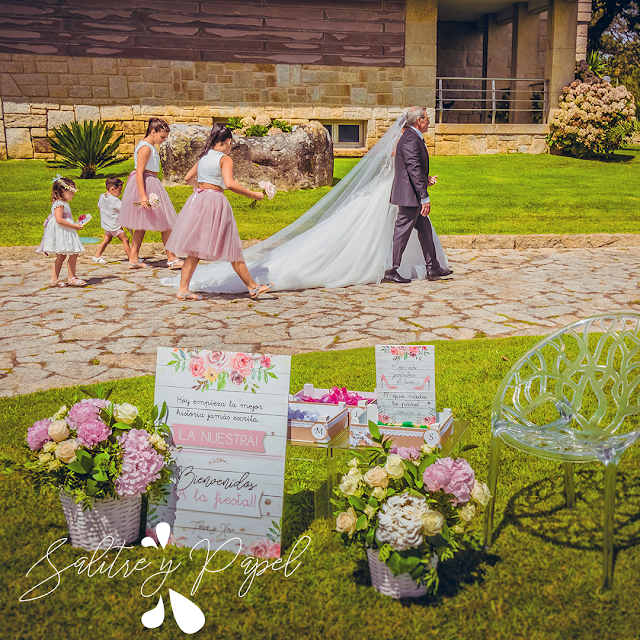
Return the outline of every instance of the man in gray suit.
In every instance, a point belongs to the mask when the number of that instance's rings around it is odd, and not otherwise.
[[[393,268],[385,272],[384,282],[407,283],[411,280],[404,278],[397,273],[405,249],[413,229],[416,228],[425,260],[428,280],[437,280],[452,273],[450,270],[441,268],[436,258],[431,225],[428,219],[431,207],[427,188],[436,182],[435,178],[429,178],[429,154],[422,134],[428,130],[429,120],[425,107],[411,107],[407,113],[407,126],[397,145],[395,153],[395,173],[390,202],[399,206],[398,216],[395,225],[393,240]]]

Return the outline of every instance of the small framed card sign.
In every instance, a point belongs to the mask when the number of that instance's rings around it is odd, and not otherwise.
[[[378,417],[379,422],[389,425],[402,425],[405,421],[417,426],[434,424],[436,420],[435,367],[434,346],[430,345],[421,346],[379,345],[375,347]]]
[[[166,402],[168,409],[167,423],[172,430],[173,444],[181,447],[177,454],[170,494],[167,503],[157,504],[149,524],[165,521],[172,525],[173,542],[181,546],[194,546],[201,538],[220,543],[235,537],[242,539],[242,553],[276,558],[280,556],[279,524],[282,513],[291,360],[289,356],[270,355],[220,351],[176,349],[159,347],[157,357],[155,404],[159,406]],[[237,549],[237,544],[224,547],[230,551]]]

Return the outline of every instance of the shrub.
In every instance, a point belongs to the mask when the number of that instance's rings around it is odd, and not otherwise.
[[[125,138],[121,133],[116,139],[112,140],[115,129],[115,125],[107,125],[101,121],[85,121],[81,124],[74,121],[70,127],[64,123],[51,131],[53,135],[48,138],[52,149],[56,157],[53,161],[49,161],[49,166],[56,168],[81,168],[81,178],[94,178],[98,170],[121,162],[127,158],[117,155],[118,148]]]
[[[226,126],[239,136],[262,137],[279,133],[288,133],[292,131],[292,125],[283,120],[272,119],[265,115],[255,117],[255,119],[250,116],[244,117],[234,117],[229,119]]]
[[[600,153],[610,153],[620,148],[628,141],[630,133],[635,129],[635,116],[636,108],[634,99],[624,86],[613,87],[608,81],[590,84],[577,80],[563,90],[558,109],[549,123],[551,132],[547,139],[550,146],[565,150],[578,157]]]

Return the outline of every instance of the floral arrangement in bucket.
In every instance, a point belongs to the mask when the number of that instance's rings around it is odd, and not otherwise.
[[[164,441],[169,435],[168,427],[161,423],[167,412],[165,405],[160,412],[155,406],[147,420],[142,418],[137,407],[127,403],[117,404],[109,400],[112,391],[100,385],[95,392],[85,391],[89,398],[73,403],[71,407],[63,406],[52,416],[35,422],[28,430],[26,436],[27,460],[17,461],[1,454],[6,473],[18,472],[29,478],[39,490],[65,493],[74,498],[76,503],[82,503],[84,509],[91,509],[97,500],[145,494],[158,499],[169,493],[162,487],[170,482],[170,467],[172,450]]]
[[[439,562],[450,560],[462,547],[475,547],[475,541],[468,532],[468,524],[476,514],[476,504],[486,505],[491,497],[487,485],[477,481],[473,470],[465,459],[441,458],[427,445],[409,448],[392,446],[390,440],[382,437],[377,425],[370,421],[369,426],[373,440],[382,446],[382,453],[374,452],[368,463],[361,454],[349,462],[349,470],[335,490],[336,497],[331,501],[336,507],[336,531],[347,541],[363,544],[367,547],[374,587],[379,588],[375,580],[377,570],[374,563],[384,563],[394,576],[407,579],[421,588],[418,592],[396,595],[422,595],[428,591],[436,593],[439,583],[437,567]]]

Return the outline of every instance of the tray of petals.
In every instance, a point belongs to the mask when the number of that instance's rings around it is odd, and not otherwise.
[[[353,423],[359,424],[360,417],[367,412],[367,407],[375,405],[377,398],[377,392],[349,391],[345,388],[335,387],[331,389],[315,388],[313,384],[305,384],[303,389],[290,397],[290,403],[319,403],[336,406],[342,402],[347,405],[349,414],[349,426]]]
[[[382,424],[378,421],[377,406],[371,404],[368,409],[359,416],[357,420],[350,423],[349,428],[349,443],[353,446],[377,446],[371,438],[368,423],[370,421],[376,422],[382,435],[391,439],[394,445],[402,447],[420,447],[425,444],[439,448],[451,437],[453,429],[453,417],[451,409],[444,409],[436,414],[435,422],[423,425],[409,425],[405,422],[401,425]]]
[[[348,412],[346,404],[330,405],[322,403],[289,403],[288,439],[294,441],[327,443],[347,427],[348,421]]]

